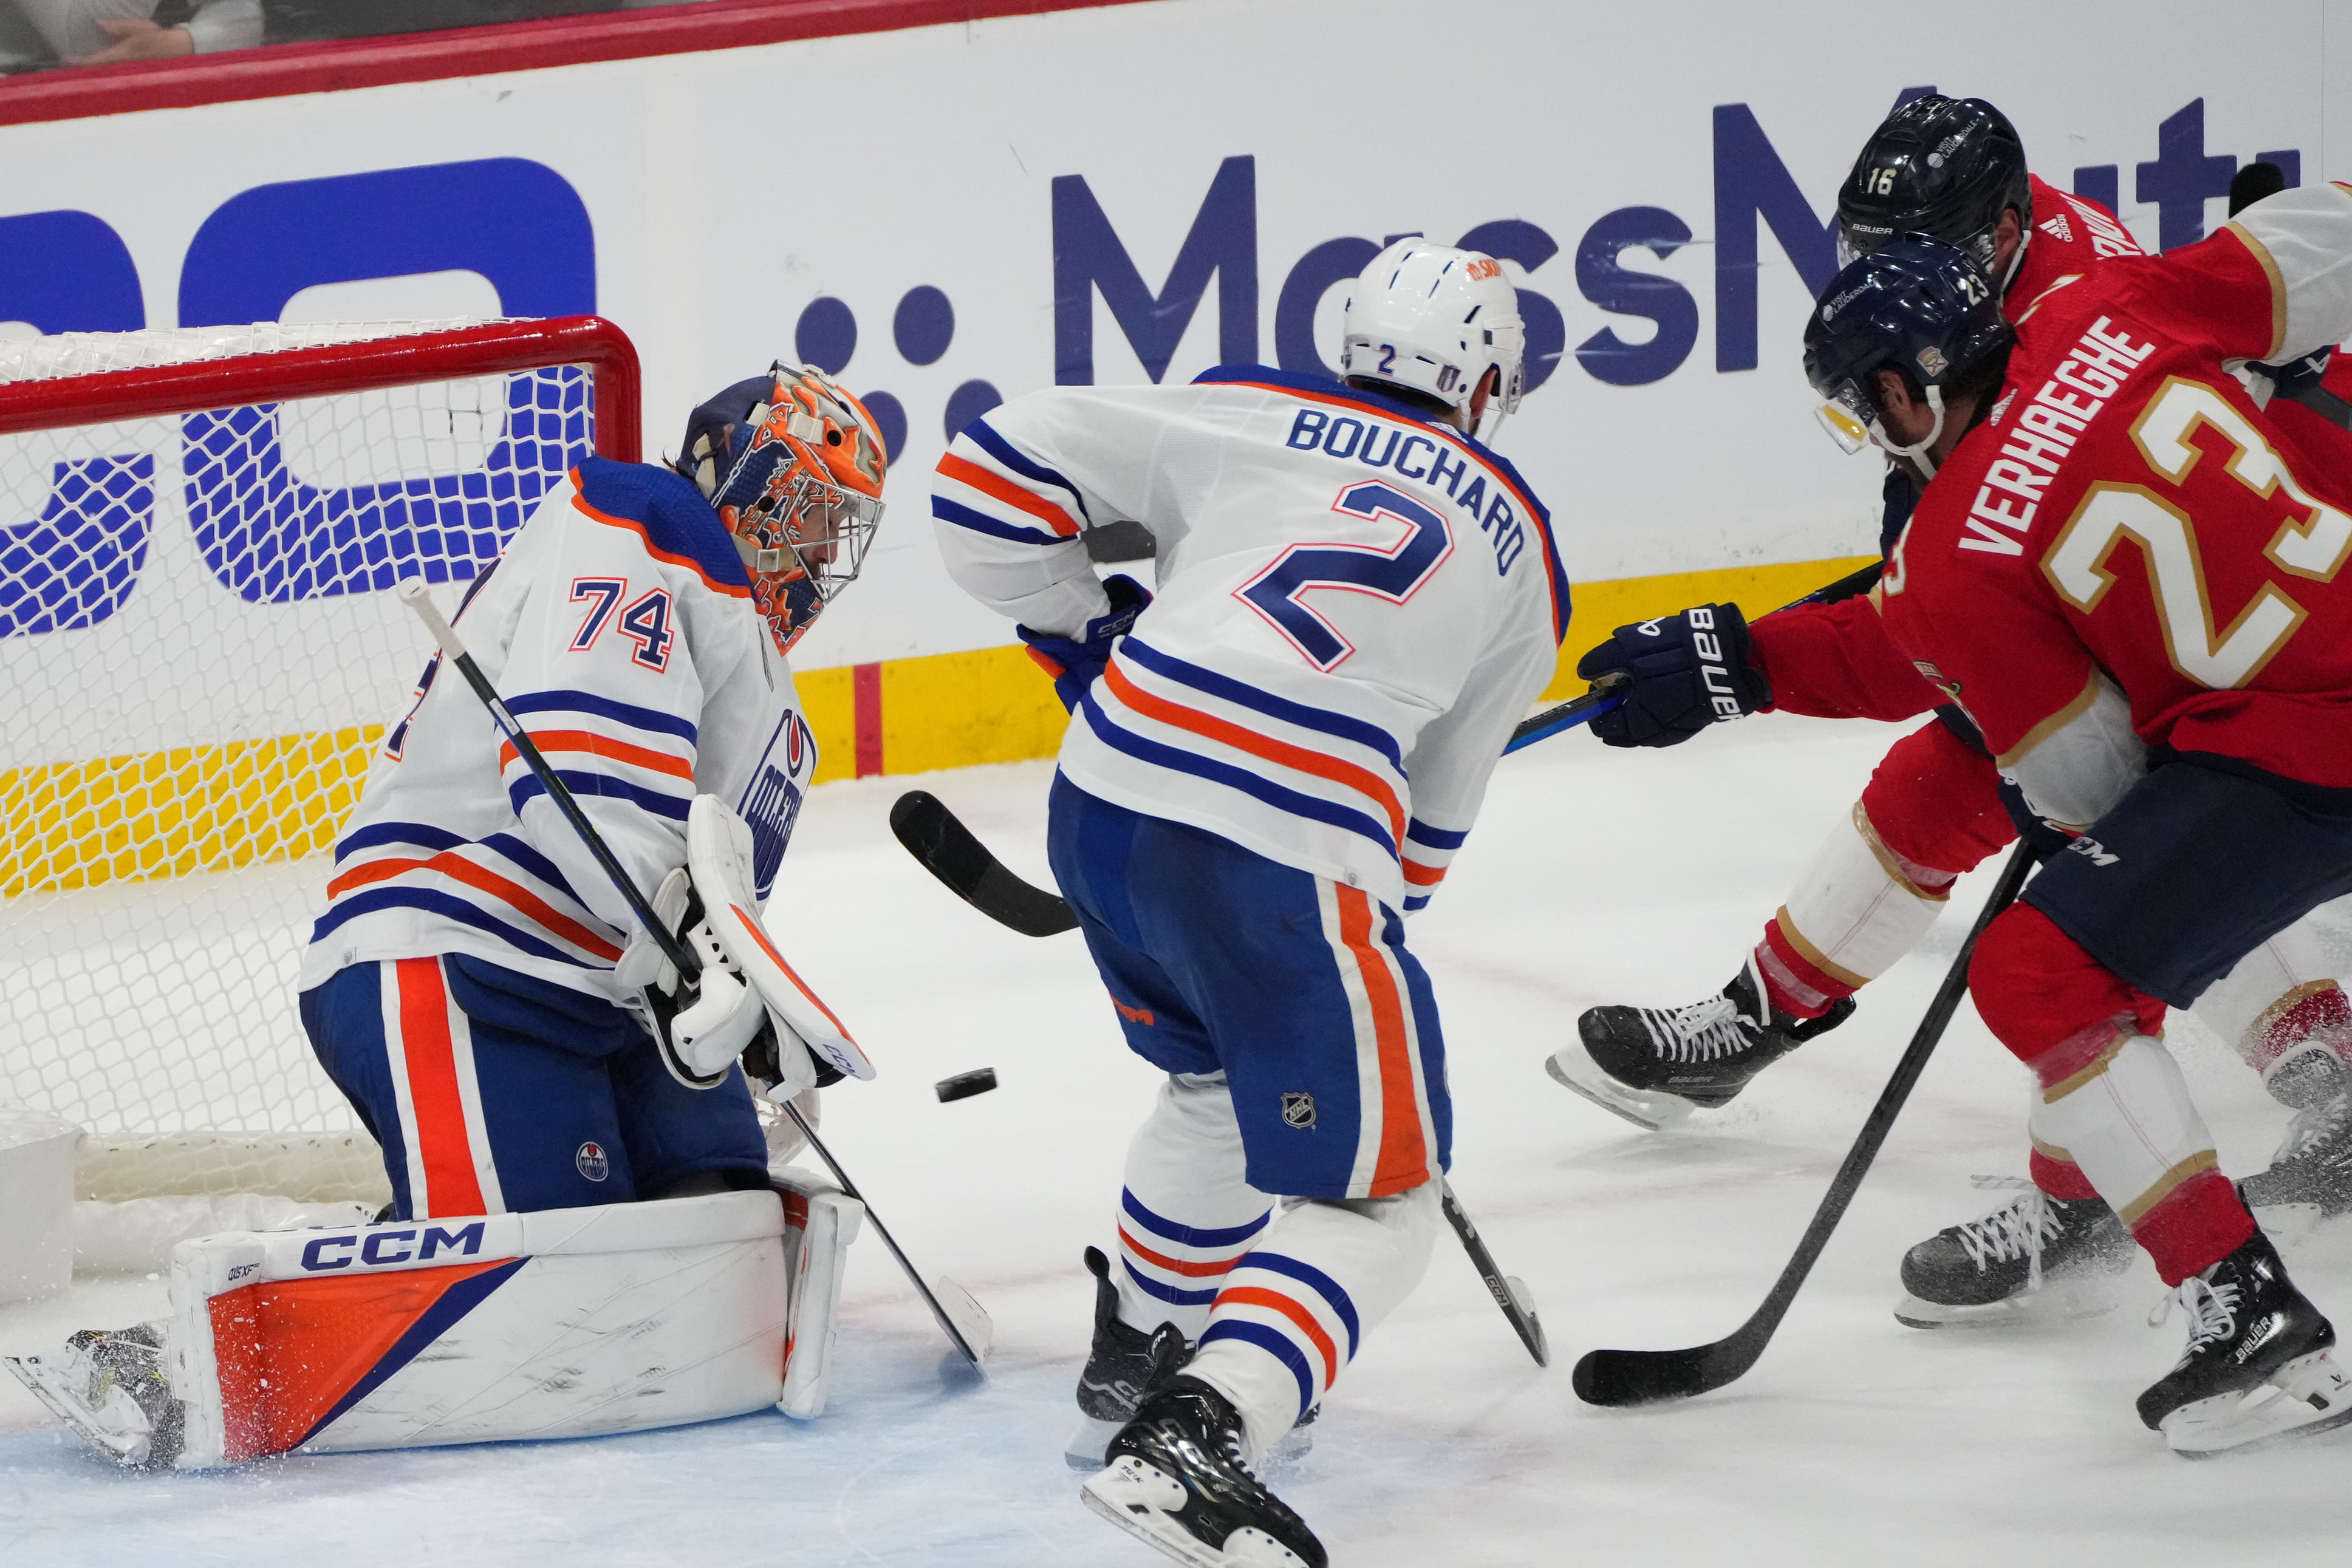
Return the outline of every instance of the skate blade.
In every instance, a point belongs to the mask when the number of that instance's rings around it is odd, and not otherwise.
[[[1906,1293],[1893,1309],[1895,1319],[1906,1326],[1927,1330],[1948,1328],[2008,1329],[2095,1317],[2114,1311],[2118,1304],[2118,1293],[2090,1281],[2053,1284],[1999,1301],[1975,1304],[1937,1303]]]
[[[91,1407],[82,1391],[89,1378],[86,1367],[68,1371],[37,1355],[0,1357],[0,1362],[47,1408],[82,1437],[120,1465],[135,1468],[144,1464],[151,1450],[152,1427],[145,1415],[127,1394],[110,1386],[101,1406]]]
[[[2324,1349],[2286,1363],[2262,1385],[2242,1394],[2231,1393],[2191,1403],[2165,1416],[2159,1426],[2172,1451],[2191,1458],[2260,1447],[2274,1440],[2314,1436],[2352,1421],[2352,1380]]]
[[[1079,1423],[1065,1444],[1065,1461],[1072,1470],[1088,1473],[1100,1470],[1105,1466],[1108,1445],[1124,1425],[1123,1421],[1091,1417],[1082,1414]]]
[[[1554,1081],[1604,1109],[1648,1131],[1664,1131],[1685,1122],[1695,1108],[1693,1102],[1666,1092],[1641,1091],[1623,1084],[1602,1071],[1580,1043],[1572,1043],[1546,1060],[1546,1071]]]
[[[1156,1468],[1127,1455],[1083,1484],[1080,1500],[1095,1512],[1176,1561],[1202,1568],[1306,1568],[1304,1560],[1256,1529],[1245,1527],[1232,1533],[1221,1548],[1195,1537],[1176,1517],[1190,1500],[1183,1486]]]

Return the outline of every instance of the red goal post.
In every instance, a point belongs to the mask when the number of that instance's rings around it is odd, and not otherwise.
[[[641,371],[634,345],[619,327],[597,316],[497,321],[391,337],[282,349],[182,363],[129,368],[55,381],[32,380],[0,385],[0,434],[16,434],[422,384],[564,365],[583,365],[593,375],[595,452],[616,461],[638,462],[641,450]]]

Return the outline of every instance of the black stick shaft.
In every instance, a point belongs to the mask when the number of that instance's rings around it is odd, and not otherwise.
[[[1446,1182],[1440,1178],[1440,1195],[1442,1210],[1493,1299],[1539,1367],[1549,1365],[1549,1349],[1539,1322],[1522,1308],[1472,1221]]]
[[[2034,863],[2031,850],[2021,841],[2014,851],[1897,1066],[1819,1207],[1790,1262],[1763,1302],[1738,1330],[1722,1340],[1688,1349],[1659,1352],[1600,1349],[1587,1353],[1573,1370],[1572,1385],[1580,1398],[1595,1405],[1622,1406],[1686,1397],[1722,1386],[1742,1375],[1759,1359],[1853,1197],[1967,989],[1969,966],[1978,939],[1991,921],[2011,905]]]
[[[1968,969],[1978,939],[1990,922],[2011,904],[2035,861],[2029,846],[2021,841],[2015,849],[1857,1139],[1842,1164],[1794,1255],[1748,1327],[1768,1333],[1780,1322],[1848,1207],[1968,989]]]
[[[793,1104],[784,1101],[782,1108],[811,1147],[829,1169],[845,1195],[864,1207],[867,1219],[908,1279],[913,1282],[933,1316],[961,1354],[977,1367],[982,1359],[942,1306],[930,1286],[899,1247],[875,1209]]]

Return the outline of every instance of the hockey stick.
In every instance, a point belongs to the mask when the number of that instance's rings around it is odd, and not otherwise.
[[[684,982],[700,975],[700,961],[657,916],[650,904],[473,658],[458,633],[433,602],[422,579],[410,578],[397,585],[394,595],[423,621],[440,648],[483,702],[497,727],[530,770]],[[782,1108],[848,1197],[864,1206],[868,1221],[912,1282],[951,1343],[976,1367],[981,1365],[993,1333],[985,1313],[962,1288],[942,1276],[940,1284],[966,1320],[961,1323],[896,1242],[868,1200],[865,1199],[795,1105],[786,1102]]]
[[[1022,934],[1035,937],[1052,936],[1075,928],[1077,922],[1062,897],[1029,883],[1008,869],[934,795],[918,789],[900,796],[890,811],[889,823],[895,837],[936,879],[983,915]],[[1576,698],[1528,718],[1516,727],[1504,755],[1586,722],[1613,708],[1619,700],[1605,679],[1602,685]]]
[[[1705,1345],[1668,1352],[1596,1349],[1580,1357],[1572,1373],[1572,1385],[1578,1396],[1591,1405],[1622,1406],[1687,1397],[1719,1388],[1743,1375],[1759,1358],[1854,1195],[1966,991],[1969,965],[1978,939],[1991,921],[2011,904],[2035,860],[2029,846],[2019,842],[1856,1140],[1843,1161],[1791,1258],[1761,1306],[1731,1335]]]
[[[1551,1364],[1547,1339],[1524,1282],[1514,1277],[1504,1276],[1444,1177],[1439,1177],[1439,1192],[1443,1211],[1491,1295],[1539,1366],[1547,1367]]]

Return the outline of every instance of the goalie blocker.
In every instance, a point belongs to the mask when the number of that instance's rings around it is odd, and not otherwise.
[[[663,1427],[745,1414],[769,1405],[805,1420],[824,1408],[844,1259],[864,1208],[828,1182],[793,1168],[778,1168],[774,1190],[342,1228],[222,1235],[183,1243],[173,1252],[169,1317],[116,1335],[79,1335],[61,1353],[9,1359],[9,1368],[58,1415],[123,1465],[205,1469],[284,1452],[328,1452],[578,1437]]]

